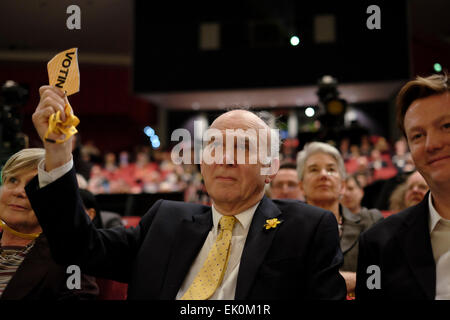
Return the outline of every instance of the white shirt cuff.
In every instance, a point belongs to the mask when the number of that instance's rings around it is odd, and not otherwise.
[[[41,161],[38,165],[38,173],[39,187],[42,188],[58,179],[71,170],[73,166],[73,157],[70,161],[63,165],[54,169],[49,172],[45,171],[45,159],[41,160]]]

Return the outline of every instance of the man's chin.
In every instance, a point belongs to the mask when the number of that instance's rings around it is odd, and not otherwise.
[[[227,193],[226,194],[224,190],[224,193],[220,194],[216,195],[218,196],[210,195],[210,196],[216,204],[217,203],[232,203],[235,201],[235,197],[229,194],[229,192]]]

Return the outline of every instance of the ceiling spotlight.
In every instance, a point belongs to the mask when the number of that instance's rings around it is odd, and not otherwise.
[[[300,43],[300,39],[296,36],[292,36],[290,39],[290,43],[292,46],[296,46]]]
[[[442,71],[442,67],[440,63],[436,63],[433,65],[435,72],[440,72]]]
[[[305,109],[305,115],[308,117],[313,117],[315,115],[315,111],[314,108],[310,107],[309,107]]]

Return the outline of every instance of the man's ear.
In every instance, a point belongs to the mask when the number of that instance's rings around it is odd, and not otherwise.
[[[202,176],[203,178],[204,171],[203,173],[204,167],[204,162],[202,161],[199,166],[200,166],[200,173]]]
[[[280,162],[279,158],[276,158],[271,161],[270,171],[268,176],[271,182],[273,179],[276,175],[280,167]]]

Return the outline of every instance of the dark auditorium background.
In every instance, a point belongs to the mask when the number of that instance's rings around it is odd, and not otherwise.
[[[448,18],[450,2],[446,0],[346,1],[252,0],[230,1],[184,1],[180,2],[107,0],[61,1],[37,0],[2,0],[0,4],[0,85],[11,79],[25,89],[22,104],[15,106],[21,132],[26,135],[30,147],[42,145],[31,123],[31,116],[39,100],[38,88],[48,83],[46,64],[57,52],[78,46],[80,73],[80,92],[68,98],[81,123],[78,127],[83,142],[95,145],[103,155],[107,153],[134,152],[137,146],[150,146],[149,138],[144,132],[144,127],[151,126],[160,139],[159,150],[169,150],[171,132],[177,128],[191,128],[193,119],[206,119],[210,123],[214,116],[230,107],[244,106],[268,112],[275,116],[284,137],[290,146],[299,150],[303,144],[313,139],[332,140],[347,134],[356,145],[362,135],[386,139],[391,151],[400,134],[395,125],[394,98],[400,87],[411,77],[446,71],[450,63],[450,26]],[[65,23],[71,14],[65,11],[71,5],[79,6],[81,13],[81,29],[69,30]],[[371,4],[380,7],[381,29],[369,29],[366,24],[371,14],[366,11]],[[8,127],[6,111],[2,110],[0,143],[5,151]],[[292,36],[298,36],[299,43],[294,46]],[[305,116],[307,108],[316,115]],[[338,105],[326,104],[336,99]]]

